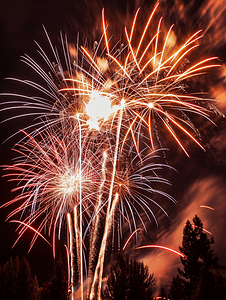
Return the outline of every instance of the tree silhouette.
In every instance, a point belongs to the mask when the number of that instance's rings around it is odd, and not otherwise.
[[[184,285],[180,276],[178,274],[177,276],[173,278],[171,285],[170,292],[170,296],[172,300],[182,300],[185,292],[184,291]]]
[[[49,282],[45,282],[44,286],[41,288],[40,299],[41,300],[51,300],[50,297],[50,291],[51,283]]]
[[[221,295],[225,288],[223,285],[217,287],[217,281],[225,282],[225,278],[220,273],[221,267],[218,262],[218,258],[213,253],[211,246],[214,242],[213,238],[209,239],[203,229],[203,224],[197,215],[193,219],[193,224],[188,220],[184,228],[183,233],[182,247],[179,247],[180,251],[185,255],[181,260],[184,270],[178,269],[179,275],[173,279],[170,292],[172,300],[182,299],[197,300],[203,300],[201,299],[210,300],[225,299],[226,295],[222,298],[218,298],[217,293]]]
[[[0,268],[0,300],[39,300],[39,287],[38,283],[37,278],[32,276],[31,270],[28,261],[24,256],[21,261],[18,256],[13,260],[12,258],[4,264],[4,266]]]
[[[129,258],[125,258],[121,255],[119,255],[116,264],[112,267],[109,275],[104,293],[103,299],[110,300],[124,300],[143,299],[141,300],[151,299],[152,294],[152,290],[154,282],[154,274],[149,274],[147,265],[145,267],[143,263],[136,260],[129,260]]]
[[[167,299],[167,295],[164,288],[162,287],[160,290],[159,298],[160,296],[161,298],[162,299]]]
[[[57,261],[55,267],[54,272],[51,283],[50,290],[50,299],[53,300],[66,300],[67,298],[68,291],[67,286],[67,282],[65,276],[64,266],[62,261]]]

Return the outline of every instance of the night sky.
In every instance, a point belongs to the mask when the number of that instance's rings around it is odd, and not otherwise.
[[[176,205],[167,200],[163,205],[169,214],[169,218],[156,210],[159,225],[158,229],[154,223],[150,225],[148,234],[140,233],[142,244],[160,244],[177,250],[182,241],[182,233],[184,225],[189,218],[190,222],[196,213],[203,222],[206,229],[212,232],[215,242],[213,247],[222,264],[226,265],[225,249],[226,211],[226,135],[224,113],[226,113],[226,41],[226,5],[224,0],[219,1],[209,0],[198,1],[176,0],[160,1],[160,7],[157,13],[157,17],[163,16],[167,28],[174,24],[174,34],[178,44],[197,30],[202,29],[204,36],[200,42],[200,46],[194,59],[201,59],[212,56],[217,56],[221,67],[210,71],[196,85],[200,91],[207,93],[207,97],[217,100],[214,104],[217,108],[211,116],[214,124],[200,118],[192,118],[200,133],[200,141],[205,148],[205,152],[193,143],[186,140],[186,144],[190,157],[186,156],[169,137],[164,146],[170,149],[166,154],[166,161],[178,171],[166,170],[166,176],[173,184],[166,191],[178,201]],[[2,0],[0,6],[0,92],[17,92],[15,83],[3,79],[7,77],[31,78],[35,81],[35,76],[31,70],[20,61],[20,56],[26,53],[38,60],[37,48],[34,42],[35,39],[45,50],[48,55],[50,51],[42,25],[44,25],[53,43],[60,46],[59,34],[60,30],[68,35],[70,41],[76,40],[78,31],[83,42],[87,38],[90,44],[100,37],[101,31],[101,11],[104,6],[107,23],[113,35],[120,39],[124,36],[124,26],[130,24],[137,8],[141,7],[140,15],[146,20],[151,12],[155,2],[149,1],[127,0],[119,1],[79,1],[59,0],[21,1]],[[29,254],[27,253],[32,235],[26,234],[12,250],[11,248],[17,237],[15,224],[4,222],[11,208],[2,208],[0,212],[0,264],[4,263],[12,256],[18,255],[27,257],[34,273],[38,275],[40,284],[50,279],[54,264],[52,256],[52,250],[43,240],[39,239]],[[163,250],[135,250],[135,245],[131,242],[126,251],[136,257],[142,258],[149,267],[150,272],[154,272],[156,279],[156,287],[168,286],[180,265],[179,257]],[[3,143],[8,137],[27,124],[25,119],[2,123],[0,129],[1,134],[0,165],[9,164],[14,154],[9,150],[17,140],[17,136]],[[8,183],[6,178],[1,178],[1,187],[0,206],[13,198],[10,189],[14,186]],[[9,116],[5,113],[0,113],[1,122]],[[215,210],[199,207],[202,205],[212,206]],[[61,254],[63,258],[65,254],[62,249]]]

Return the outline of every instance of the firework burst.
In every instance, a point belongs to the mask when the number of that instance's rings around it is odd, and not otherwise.
[[[80,185],[82,185],[83,208],[88,217],[90,208],[94,200],[96,191],[98,187],[100,179],[98,164],[98,149],[96,153],[90,150],[89,145],[82,145],[81,150],[83,151],[81,165],[79,159],[78,141],[76,139],[76,135],[69,137],[68,135],[62,139],[51,131],[51,132],[44,131],[35,138],[25,133],[28,140],[25,143],[17,144],[14,149],[19,155],[13,166],[5,166],[8,176],[12,178],[11,180],[18,182],[17,186],[13,191],[18,193],[15,199],[5,205],[9,205],[15,202],[22,204],[10,214],[10,218],[21,211],[24,216],[27,209],[30,212],[26,220],[31,226],[43,213],[45,216],[45,222],[40,225],[39,232],[48,224],[49,232],[54,228],[55,233],[57,226],[61,227],[62,220],[66,213],[73,211],[74,206],[78,206],[79,198]]]
[[[157,4],[150,16],[138,41],[134,41],[139,10],[137,10],[130,31],[125,27],[125,43],[111,47],[103,9],[102,14],[103,34],[99,43],[95,42],[92,51],[78,44],[74,47],[68,46],[67,37],[61,36],[63,59],[58,51],[52,44],[46,30],[45,32],[55,59],[53,64],[38,43],[38,51],[47,66],[47,71],[26,54],[21,59],[40,76],[43,84],[26,80],[12,79],[35,89],[38,95],[33,97],[9,93],[1,95],[12,98],[12,101],[2,103],[2,111],[17,109],[29,110],[18,116],[35,116],[35,122],[22,131],[24,136],[15,147],[18,157],[13,166],[5,166],[9,177],[18,183],[14,191],[19,194],[4,206],[18,202],[18,207],[8,216],[15,219],[20,212],[22,220],[19,224],[19,238],[28,228],[35,227],[35,222],[40,221],[30,247],[46,227],[55,249],[56,236],[60,237],[63,225],[67,225],[69,237],[67,250],[70,255],[72,300],[74,296],[74,256],[77,260],[77,270],[79,274],[80,298],[84,300],[84,277],[87,272],[86,297],[90,299],[100,299],[105,254],[109,237],[114,234],[116,226],[118,229],[118,250],[123,233],[124,223],[128,223],[131,235],[142,226],[145,230],[147,221],[157,220],[152,210],[152,205],[156,205],[167,215],[166,211],[155,201],[155,195],[161,194],[174,201],[172,197],[154,187],[153,182],[169,184],[167,180],[157,175],[157,170],[162,169],[165,165],[155,163],[158,148],[162,146],[160,130],[164,127],[188,156],[187,150],[181,140],[181,132],[204,149],[198,139],[197,131],[190,118],[192,113],[210,120],[210,112],[203,97],[186,94],[186,81],[218,65],[214,63],[215,57],[208,58],[191,65],[187,58],[198,46],[202,31],[198,31],[173,52],[169,45],[173,28],[173,25],[165,35],[161,30],[162,18],[158,21],[156,31],[151,38],[147,38],[147,33],[159,4]]]

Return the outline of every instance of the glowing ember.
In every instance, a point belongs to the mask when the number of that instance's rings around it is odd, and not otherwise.
[[[99,128],[98,123],[99,120],[102,119],[105,121],[111,114],[113,111],[111,107],[111,103],[110,99],[106,96],[104,96],[99,93],[95,91],[92,91],[90,95],[90,100],[86,106],[86,112],[90,119],[88,122],[90,128],[94,128],[97,129]]]

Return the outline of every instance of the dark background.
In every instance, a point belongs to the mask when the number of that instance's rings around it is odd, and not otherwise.
[[[194,56],[194,60],[199,60],[211,56],[218,56],[221,67],[211,71],[196,84],[199,90],[207,92],[207,96],[217,100],[215,104],[221,113],[216,110],[212,117],[216,125],[201,119],[194,120],[202,136],[201,141],[205,148],[205,152],[192,143],[187,142],[190,159],[169,139],[165,146],[172,149],[166,153],[168,163],[177,169],[179,173],[166,171],[166,177],[171,180],[173,186],[167,190],[178,202],[177,206],[166,202],[164,208],[170,213],[168,218],[157,212],[159,227],[151,225],[148,233],[143,241],[172,247],[177,250],[181,242],[183,226],[187,219],[191,219],[197,213],[204,223],[204,227],[212,232],[215,240],[214,249],[220,258],[220,262],[226,265],[225,251],[226,245],[225,235],[226,223],[225,213],[226,209],[225,193],[226,189],[226,160],[225,156],[226,142],[225,120],[223,116],[226,110],[225,103],[226,49],[225,45],[226,27],[226,6],[225,1],[208,1],[166,0],[161,2],[155,20],[162,16],[164,17],[164,26],[168,29],[172,23],[178,45],[196,31],[202,28],[204,36],[200,43],[199,49]],[[20,61],[20,56],[26,53],[35,58],[39,62],[35,40],[43,47],[47,54],[51,56],[51,52],[42,27],[44,25],[54,45],[60,47],[59,30],[68,35],[70,41],[76,40],[78,31],[82,45],[86,38],[90,44],[99,39],[101,32],[101,11],[103,7],[110,32],[118,39],[124,39],[124,25],[130,26],[137,7],[142,7],[139,15],[141,24],[145,23],[154,6],[155,1],[84,1],[54,0],[42,1],[2,0],[0,4],[0,92],[17,92],[17,85],[10,81],[3,79],[9,77],[36,79],[36,75]],[[52,255],[52,249],[40,238],[28,255],[27,253],[32,234],[27,232],[12,250],[11,248],[17,237],[15,224],[4,222],[11,208],[0,209],[0,265],[4,264],[10,256],[21,255],[26,255],[33,270],[41,284],[50,279],[53,270],[54,262]],[[156,279],[156,286],[168,285],[176,271],[180,261],[178,257],[163,250],[143,250],[137,253],[132,242],[128,249],[133,255],[141,258],[149,265],[150,271],[155,273]],[[8,164],[14,156],[10,149],[18,139],[17,135],[5,142],[7,138],[16,132],[26,124],[26,120],[21,119],[2,123],[0,129],[1,134],[0,165]],[[0,206],[13,198],[10,189],[14,186],[7,182],[6,178],[1,178]],[[199,205],[208,205],[214,207],[214,211],[203,208]],[[0,113],[2,121],[9,117],[8,113]],[[59,245],[60,252],[64,259],[63,245]]]

